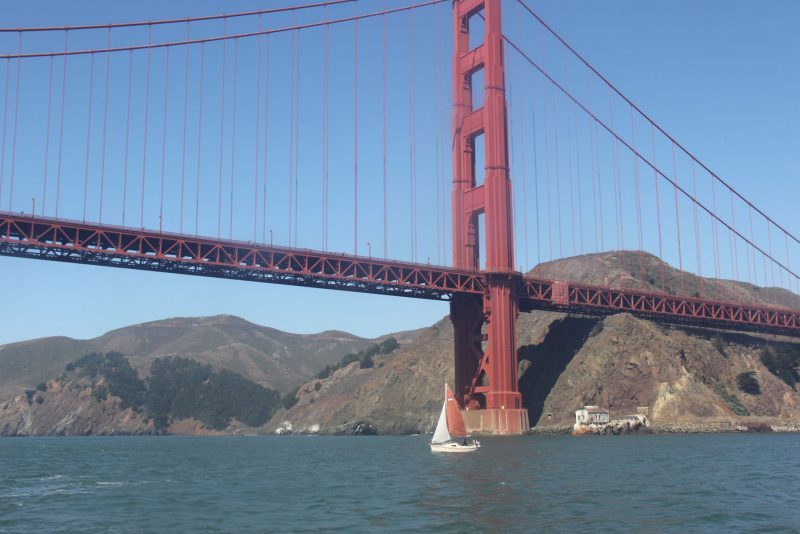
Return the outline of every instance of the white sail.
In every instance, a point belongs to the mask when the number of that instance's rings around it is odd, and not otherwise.
[[[451,438],[447,428],[446,405],[446,399],[443,404],[439,419],[432,439],[431,443],[435,444],[450,441]]]

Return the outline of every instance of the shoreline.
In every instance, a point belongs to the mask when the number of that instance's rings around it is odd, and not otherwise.
[[[724,421],[652,423],[648,426],[620,433],[624,434],[689,434],[712,433],[795,433],[800,432],[800,422],[796,421]],[[573,425],[559,425],[557,426],[535,427],[528,432],[532,435],[562,435],[573,434]],[[601,435],[594,432],[587,432],[587,435]],[[609,432],[608,435],[616,435]]]

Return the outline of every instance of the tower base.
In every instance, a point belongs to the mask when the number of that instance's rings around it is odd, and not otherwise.
[[[462,410],[462,414],[465,424],[467,432],[474,434],[495,435],[520,435],[525,433],[530,429],[529,424],[528,411],[525,409],[480,409],[478,410]]]

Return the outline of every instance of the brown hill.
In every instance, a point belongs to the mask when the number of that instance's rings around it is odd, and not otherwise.
[[[237,317],[222,315],[211,317],[165,319],[117,329],[91,340],[78,340],[62,337],[45,338],[0,346],[0,399],[7,399],[20,394],[38,384],[61,374],[66,364],[88,353],[116,351],[123,353],[140,373],[146,372],[154,358],[166,356],[179,356],[210,364],[216,369],[227,369],[238,373],[266,387],[271,387],[283,393],[292,390],[326,365],[340,361],[343,355],[361,350],[388,336],[376,340],[364,339],[344,332],[330,331],[307,335],[293,334],[254,324]],[[419,332],[412,331],[393,335],[402,343],[410,342]]]
[[[684,295],[706,298],[712,300],[770,306],[774,305],[790,307],[798,307],[800,303],[798,296],[782,288],[770,287],[761,287],[745,282],[703,277],[677,269],[649,253],[633,251],[614,251],[601,253],[588,254],[540,264],[528,273],[533,276],[616,288],[624,288]],[[750,269],[741,265],[739,269]]]
[[[611,410],[613,416],[635,413],[639,407],[647,408],[653,422],[668,423],[715,420],[740,420],[742,413],[778,420],[800,421],[800,397],[796,391],[770,371],[761,361],[761,352],[770,347],[800,355],[800,344],[790,339],[659,325],[623,314],[604,318],[575,317],[551,312],[537,312],[520,315],[518,331],[520,366],[520,389],[533,426],[560,426],[574,422],[574,411],[583,404],[599,404]],[[267,429],[274,429],[288,420],[295,431],[346,432],[368,423],[380,433],[407,433],[432,431],[441,401],[441,383],[453,379],[452,328],[448,319],[440,321],[413,342],[370,369],[359,369],[355,363],[327,379],[310,381],[299,391],[297,405],[287,412],[276,414]],[[682,274],[651,255],[627,252],[580,256],[536,267],[534,274],[618,287],[676,290]],[[683,273],[683,287],[711,298],[768,304],[786,299],[781,293],[738,282],[704,279]],[[751,371],[762,389],[758,396],[739,391],[738,376]]]

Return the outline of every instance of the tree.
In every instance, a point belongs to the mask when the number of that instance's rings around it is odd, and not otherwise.
[[[743,392],[752,395],[760,395],[761,391],[759,382],[754,371],[740,373],[737,377],[737,384],[739,389]]]
[[[119,352],[110,352],[105,354],[90,353],[64,367],[67,372],[76,372],[93,380],[99,377],[106,381],[106,386],[99,388],[93,392],[95,397],[100,400],[105,399],[109,393],[120,398],[123,410],[129,407],[140,410],[144,402],[145,394],[145,384],[139,377],[137,372],[131,367],[128,360]]]
[[[792,344],[781,344],[770,344],[763,348],[760,357],[761,361],[767,368],[772,373],[794,389],[796,389],[796,385],[800,380],[800,375],[797,370],[798,365],[800,365],[800,354],[798,354],[797,346]]]
[[[367,352],[361,354],[359,358],[359,365],[360,369],[371,368],[375,365],[371,354]]]
[[[388,354],[396,350],[399,346],[399,342],[394,337],[390,337],[385,340],[379,345],[379,352],[382,354]]]

